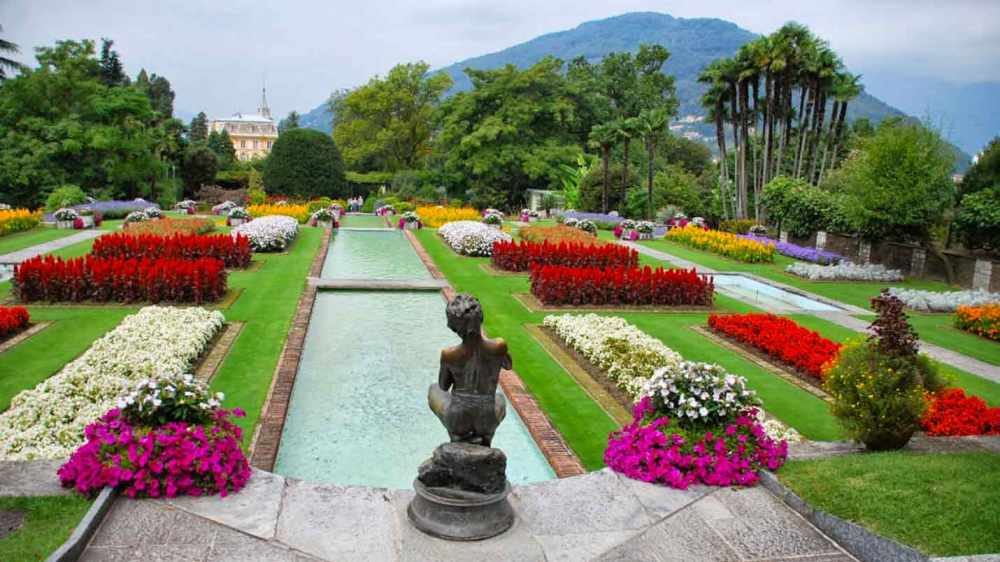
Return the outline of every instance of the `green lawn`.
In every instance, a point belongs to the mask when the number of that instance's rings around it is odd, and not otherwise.
[[[33,497],[8,497],[0,498],[0,511],[17,510],[26,514],[24,525],[17,531],[0,540],[0,560],[11,561],[21,561],[44,560],[68,538],[91,504],[90,500],[75,496]]]
[[[0,255],[22,250],[29,247],[59,239],[73,234],[76,231],[68,229],[58,229],[50,227],[39,226],[31,230],[15,233],[0,237]]]
[[[510,343],[516,369],[541,405],[588,468],[600,468],[608,432],[615,425],[549,356],[522,326],[541,323],[546,313],[531,313],[511,296],[529,291],[527,277],[497,276],[486,273],[479,266],[487,259],[459,257],[444,245],[434,231],[425,229],[416,234],[438,266],[457,290],[474,294],[482,301],[486,314],[486,329],[492,336],[506,338]],[[630,313],[612,313],[627,319],[691,360],[718,362],[733,372],[745,376],[762,398],[768,411],[813,439],[827,440],[843,438],[843,434],[821,400],[725,349],[689,328],[694,325],[704,325],[708,316],[704,313]],[[716,303],[719,310],[748,311],[751,307],[719,295]],[[645,263],[660,264],[643,259]]]
[[[877,533],[915,547],[929,555],[942,556],[1000,553],[1000,456],[988,453],[926,454],[896,452],[840,456],[819,460],[788,462],[777,474],[782,481],[812,505],[843,518],[856,522]]]

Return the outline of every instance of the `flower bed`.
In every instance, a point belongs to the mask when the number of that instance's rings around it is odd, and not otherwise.
[[[0,306],[0,341],[6,338],[22,331],[28,327],[30,318],[27,308],[16,306],[12,307],[6,306]]]
[[[100,215],[105,219],[121,219],[133,212],[141,212],[148,208],[159,208],[158,204],[141,199],[133,200],[116,200],[98,201],[73,206],[72,208],[78,211],[88,210],[96,214]],[[46,220],[52,220],[48,216]]]
[[[682,357],[659,340],[650,336],[621,318],[590,314],[580,315],[565,314],[545,316],[542,324],[549,328],[568,345],[601,370],[630,398],[635,400],[641,395],[644,383],[659,369],[665,367],[678,367],[683,361]]]
[[[249,266],[252,256],[250,241],[247,237],[239,234],[235,236],[223,235],[204,236],[195,234],[176,234],[172,236],[158,236],[146,234],[135,235],[130,232],[103,235],[95,240],[91,252],[92,256],[103,258],[128,259],[152,259],[161,258],[184,259],[215,258],[224,261],[226,268],[245,268]]]
[[[114,407],[117,399],[132,389],[139,380],[181,375],[189,370],[223,324],[224,319],[221,313],[193,307],[184,308],[149,306],[127,317],[113,330],[93,343],[85,353],[31,390],[23,391],[14,397],[8,410],[0,414],[0,460],[21,460],[66,458],[83,440],[85,427]]]
[[[495,242],[509,242],[513,239],[507,234],[478,221],[472,220],[461,220],[453,222],[449,222],[440,227],[438,231],[448,245],[455,251],[463,255],[485,257],[490,256]]]
[[[923,312],[955,312],[960,306],[969,307],[974,307],[993,304],[1000,304],[1000,293],[993,293],[980,289],[956,291],[939,292],[891,287],[888,292],[901,300],[908,308]]]
[[[536,225],[521,227],[518,231],[518,237],[525,241],[538,243],[547,242],[555,244],[562,242],[568,242],[581,243],[595,245],[602,245],[607,243],[589,233],[568,225],[550,226],[540,226]]]
[[[750,313],[744,314],[709,315],[708,324],[711,329],[764,352],[769,356],[817,379],[822,380],[823,366],[836,358],[842,345],[823,337],[816,332],[806,329],[789,319],[771,314]]]
[[[565,211],[557,217],[557,220],[565,223],[571,219],[576,222],[583,221],[591,221],[598,227],[607,230],[611,230],[616,225],[625,219],[619,215],[615,215],[602,213],[592,213],[573,211]]]
[[[42,216],[40,212],[32,212],[26,209],[7,209],[5,210],[0,210],[0,236],[2,236],[31,229],[37,226],[40,222]]]
[[[159,220],[130,223],[126,231],[131,235],[144,234],[162,236],[169,236],[177,234],[207,234],[215,230],[216,226],[213,220],[207,219],[190,218],[184,219],[166,217]]]
[[[279,252],[285,250],[298,233],[298,220],[285,216],[271,216],[261,217],[233,228],[230,232],[232,236],[244,236],[249,238],[252,249],[259,252]]]
[[[238,204],[230,200],[226,200],[212,207],[212,213],[215,215],[227,215],[230,210],[239,206]]]
[[[227,275],[224,262],[215,258],[181,259],[162,258],[154,259],[123,259],[95,257],[91,255],[69,259],[58,258],[50,255],[30,258],[16,267],[13,279],[14,294],[23,302],[77,302],[86,301],[109,302],[157,302],[200,303],[218,301],[227,291]]]
[[[638,264],[638,251],[622,246],[607,244],[603,245],[585,244],[570,242],[552,243],[545,241],[541,243],[508,241],[510,242],[496,242],[492,250],[492,263],[497,268],[508,271],[527,271],[534,265],[558,265],[570,267],[621,268],[635,268]]]
[[[797,262],[787,266],[786,271],[795,275],[812,280],[824,280],[881,281],[903,281],[903,275],[901,271],[886,268],[879,264],[872,264],[860,265],[845,261],[835,265],[822,265]]]
[[[994,341],[1000,341],[1000,304],[992,304],[977,307],[961,306],[957,308],[955,324],[958,328]]]
[[[261,205],[252,205],[246,208],[249,215],[255,218],[269,216],[282,216],[291,217],[301,224],[306,223],[310,217],[310,213],[308,205],[280,204],[265,204]]]
[[[712,306],[714,293],[714,283],[711,277],[700,275],[694,270],[651,268],[581,268],[552,265],[539,265],[531,269],[531,293],[545,305],[648,305],[671,306]]]
[[[688,225],[680,228],[673,228],[667,232],[666,237],[671,240],[693,248],[710,252],[747,263],[769,263],[774,261],[775,246],[743,238],[730,233],[712,230],[704,230],[696,226]]]
[[[766,237],[750,233],[738,235],[742,238],[765,244],[773,245],[778,253],[798,260],[816,263],[823,265],[835,264],[844,260],[844,257],[836,253],[814,248],[803,247],[789,242],[783,242]]]
[[[479,219],[481,215],[476,209],[468,207],[456,208],[437,206],[423,206],[416,208],[415,212],[420,216],[424,225],[431,228],[438,228],[448,223],[459,221],[475,221]]]
[[[987,435],[1000,435],[1000,407],[990,408],[982,398],[975,396],[967,396],[961,388],[946,388],[930,397],[928,408],[921,420],[921,426],[929,435],[944,436]]]

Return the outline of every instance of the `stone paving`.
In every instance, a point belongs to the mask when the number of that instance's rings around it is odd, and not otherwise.
[[[921,340],[920,345],[921,351],[941,362],[1000,384],[1000,366],[990,364],[979,360]],[[632,242],[619,242],[622,244],[635,249],[639,252],[659,260],[668,262],[678,267],[687,268],[694,268],[703,273],[717,273],[717,271],[667,253]],[[857,332],[866,332],[869,324],[866,320],[859,319],[847,312],[828,312],[803,310],[798,313],[810,314]],[[835,302],[836,305],[842,307],[846,310],[857,312],[867,312],[847,304]],[[780,285],[768,280],[771,285]]]
[[[310,483],[257,470],[246,489],[227,498],[180,498],[172,500],[117,500],[82,556],[84,561],[139,560],[241,560],[294,561],[314,560],[359,561],[480,561],[484,560],[551,561],[605,560],[610,561],[754,561],[848,562],[855,560],[764,488],[736,489],[697,487],[681,491],[629,480],[606,469],[581,476],[516,487],[510,499],[519,518],[512,529],[499,537],[479,542],[457,543],[431,538],[414,529],[407,521],[405,509],[413,494],[409,491]]]
[[[11,253],[0,255],[0,264],[17,264],[42,254],[47,254],[74,244],[95,238],[107,233],[107,231],[93,229],[78,232],[60,239],[40,244]]]

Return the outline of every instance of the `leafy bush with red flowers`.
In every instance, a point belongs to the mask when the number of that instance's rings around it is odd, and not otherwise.
[[[817,379],[823,379],[823,366],[836,358],[840,350],[841,345],[799,325],[790,319],[763,313],[709,315],[708,325],[713,330],[762,351],[771,357]]]
[[[26,329],[29,323],[29,314],[26,308],[18,306],[12,307],[0,306],[0,340]]]
[[[714,295],[714,282],[711,277],[699,274],[694,270],[651,268],[613,268],[603,269],[595,267],[582,268],[557,265],[535,265],[531,270],[531,293],[545,305],[649,305],[672,306],[711,306]]]
[[[946,388],[930,397],[929,405],[920,423],[923,428],[929,435],[942,436],[987,435],[1000,435],[1000,407],[991,407],[980,397],[967,395],[961,388]]]
[[[227,276],[224,261],[214,258],[182,259],[163,258],[153,259],[129,259],[101,258],[88,255],[80,258],[66,259],[49,256],[40,256],[27,260],[16,267],[13,279],[14,294],[23,302],[47,301],[52,302],[77,302],[90,300],[101,302],[133,302],[137,301],[199,303],[215,301],[221,298],[227,290]]]
[[[613,244],[598,245],[573,242],[552,243],[547,241],[539,243],[529,242],[499,241],[494,243],[491,261],[495,267],[508,271],[529,271],[533,265],[555,265],[579,268],[635,268],[638,264],[638,251],[622,246]]]
[[[135,235],[123,233],[106,234],[96,239],[90,255],[101,258],[126,259],[156,259],[160,258],[183,259],[215,258],[223,261],[228,268],[247,268],[251,262],[252,252],[249,238],[239,234],[235,236],[225,235],[204,236],[195,234],[176,234],[169,236],[160,236],[148,234]]]

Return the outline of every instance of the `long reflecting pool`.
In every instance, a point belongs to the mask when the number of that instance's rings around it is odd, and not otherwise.
[[[286,476],[317,481],[396,488],[410,488],[419,464],[430,456],[435,447],[449,439],[445,430],[426,404],[427,387],[437,379],[440,349],[460,342],[445,324],[444,301],[438,293],[345,291],[318,293],[286,420],[275,471]],[[515,484],[554,478],[554,473],[513,408],[508,404],[507,418],[500,426],[492,445],[505,451],[508,458],[508,478]]]
[[[335,231],[321,274],[321,278],[336,279],[427,279],[431,277],[401,230],[353,230],[347,229]]]
[[[767,310],[783,312],[818,311],[841,311],[842,309],[750,278],[737,274],[713,273],[715,287],[722,292],[740,300]]]

